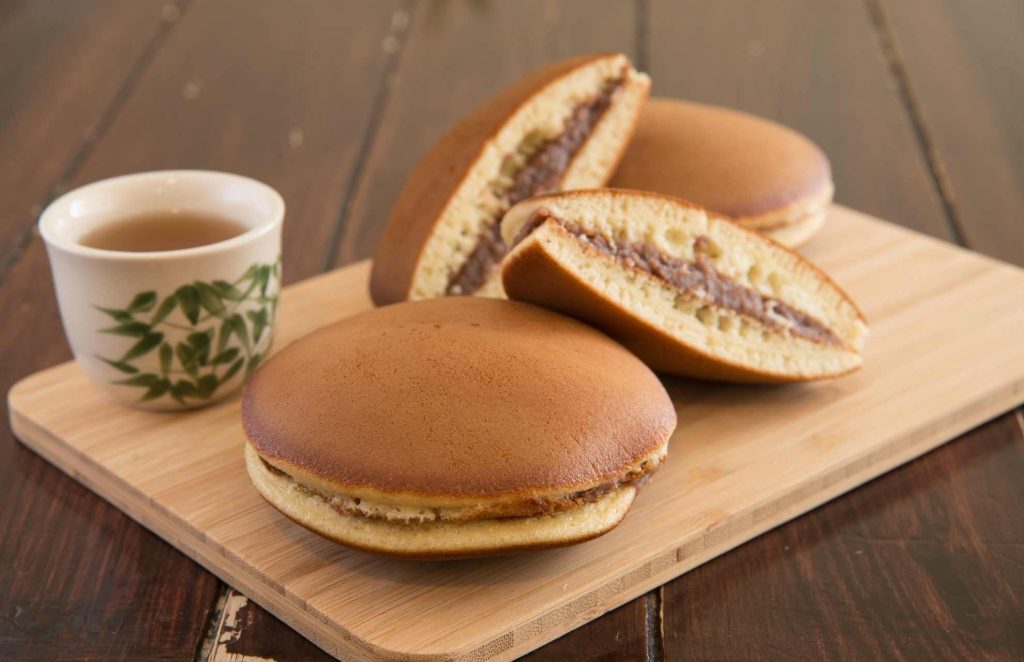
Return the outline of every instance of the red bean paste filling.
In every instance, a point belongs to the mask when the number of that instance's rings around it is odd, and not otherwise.
[[[694,294],[714,305],[755,320],[768,327],[787,331],[793,335],[819,343],[840,344],[840,339],[819,320],[788,305],[777,299],[762,294],[754,289],[738,284],[717,270],[706,253],[709,240],[702,235],[694,243],[695,261],[687,262],[666,254],[650,243],[634,243],[618,241],[582,228],[576,223],[554,217],[548,209],[540,208],[533,212],[513,242],[515,246],[546,221],[552,220],[582,243],[634,270],[652,275],[683,292]]]
[[[661,458],[645,461],[616,480],[568,494],[555,496],[535,497],[519,502],[504,504],[483,505],[474,512],[467,508],[463,518],[452,520],[441,520],[439,508],[424,508],[434,512],[437,521],[466,521],[482,519],[509,519],[541,516],[576,509],[599,500],[615,490],[627,486],[638,489],[644,485],[660,464]],[[260,458],[263,465],[271,474],[290,479],[301,493],[317,497],[328,503],[332,509],[343,515],[377,520],[385,519],[383,515],[348,507],[342,502],[335,501],[331,495],[298,482],[290,475]],[[397,524],[415,524],[414,520],[397,520],[387,520]],[[356,505],[361,501],[357,498],[353,498]]]
[[[501,237],[499,219],[509,207],[530,197],[558,190],[564,175],[574,157],[608,109],[616,92],[625,82],[625,75],[619,78],[607,80],[597,95],[577,106],[567,121],[561,134],[543,143],[515,175],[511,186],[505,195],[506,204],[489,223],[478,239],[477,245],[457,272],[450,277],[446,291],[446,295],[471,295],[481,288],[508,250]]]

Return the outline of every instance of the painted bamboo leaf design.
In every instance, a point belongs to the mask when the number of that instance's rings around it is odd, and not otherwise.
[[[177,300],[175,295],[172,295],[165,298],[157,309],[150,323],[153,325],[157,325],[165,320],[168,315],[176,308]]]
[[[123,308],[95,307],[112,319],[113,324],[99,330],[104,333],[123,337],[131,342],[120,357],[100,359],[125,376],[112,383],[141,388],[140,401],[147,401],[167,396],[184,405],[211,398],[219,388],[243,371],[246,378],[256,369],[272,340],[268,333],[272,326],[277,306],[277,294],[267,295],[271,284],[280,280],[280,260],[272,264],[254,264],[236,281],[191,282],[162,297],[155,291],[140,292]],[[157,353],[152,371],[144,370],[143,360],[153,352]],[[188,326],[171,321],[182,318],[188,322]],[[171,317],[176,311],[180,313],[180,318]]]
[[[176,297],[179,305],[183,313],[193,326],[198,323],[200,312],[198,290],[194,285],[186,285],[179,288],[176,292]]]
[[[157,295],[152,291],[146,291],[135,296],[126,309],[128,313],[146,312],[152,308],[155,303]]]

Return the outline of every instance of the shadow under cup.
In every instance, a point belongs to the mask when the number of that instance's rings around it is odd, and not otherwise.
[[[226,173],[199,171],[162,171],[111,178],[71,191],[48,206],[39,220],[39,230],[46,244],[64,330],[76,360],[88,375],[116,398],[144,409],[172,410],[204,406],[234,393],[267,354],[273,339],[281,273],[280,248],[285,202],[274,189],[253,179]],[[134,252],[108,250],[81,245],[82,238],[103,226],[130,218],[156,216],[165,218],[204,217],[231,221],[244,227],[244,232],[223,241],[177,250]]]

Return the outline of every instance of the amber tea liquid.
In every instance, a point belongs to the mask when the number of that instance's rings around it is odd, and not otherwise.
[[[246,226],[234,220],[201,214],[186,214],[157,213],[130,217],[106,223],[86,233],[79,241],[81,245],[92,248],[130,252],[149,252],[187,249],[217,243],[240,235],[249,230]]]

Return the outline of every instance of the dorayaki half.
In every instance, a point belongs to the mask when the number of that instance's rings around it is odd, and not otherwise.
[[[499,266],[506,249],[497,226],[503,213],[515,203],[532,196],[553,191],[600,186],[609,179],[631,135],[639,108],[649,92],[650,78],[636,71],[623,54],[584,55],[552,64],[516,82],[452,127],[426,154],[404,186],[388,218],[374,258],[369,292],[377,305],[449,295],[501,295]]]

